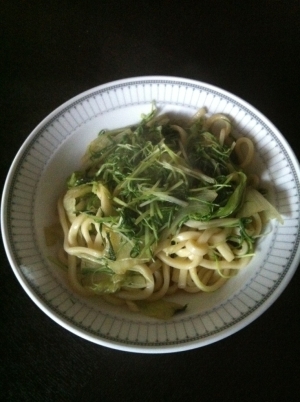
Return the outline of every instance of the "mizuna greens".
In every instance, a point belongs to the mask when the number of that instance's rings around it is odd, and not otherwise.
[[[253,255],[255,240],[260,234],[264,218],[281,218],[275,209],[250,182],[240,163],[241,156],[235,150],[237,142],[232,136],[230,118],[220,114],[207,117],[203,108],[192,119],[182,122],[159,115],[154,107],[149,114],[143,115],[139,124],[115,130],[102,130],[97,137],[88,147],[83,157],[81,170],[73,172],[67,181],[67,191],[59,202],[59,214],[64,233],[64,249],[68,257],[68,274],[73,288],[80,293],[88,295],[99,294],[115,303],[125,302],[133,310],[160,318],[167,318],[185,307],[168,302],[161,298],[180,289],[190,292],[215,290],[236,273],[240,268],[248,263]],[[253,153],[252,143],[246,138],[246,153]]]

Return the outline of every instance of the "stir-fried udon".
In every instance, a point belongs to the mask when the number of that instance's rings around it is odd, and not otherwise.
[[[232,134],[232,122],[226,115],[218,114],[208,116],[204,107],[188,120],[179,122],[165,115],[160,116],[154,107],[150,114],[142,116],[141,122],[135,126],[113,130],[101,131],[97,137],[88,147],[83,157],[81,170],[74,172],[68,179],[66,193],[59,199],[58,208],[60,222],[64,235],[63,246],[58,258],[67,268],[69,282],[74,290],[84,296],[98,295],[115,304],[125,304],[132,310],[159,317],[167,317],[185,307],[175,303],[166,301],[166,297],[180,291],[191,293],[215,291],[247,265],[254,255],[256,238],[260,237],[265,220],[281,217],[259,190],[259,177],[245,174],[245,168],[251,164],[255,151],[252,141],[246,137],[234,138]]]

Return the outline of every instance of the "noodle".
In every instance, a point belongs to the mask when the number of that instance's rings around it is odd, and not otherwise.
[[[191,293],[215,291],[249,263],[254,253],[254,241],[262,234],[263,226],[259,211],[238,217],[235,212],[240,210],[247,186],[258,187],[259,181],[257,176],[249,176],[249,182],[242,169],[251,164],[255,151],[253,142],[248,138],[242,137],[235,140],[232,136],[232,124],[229,118],[221,113],[205,118],[205,108],[201,108],[185,126],[176,121],[171,124],[165,115],[161,120],[154,113],[144,118],[140,126],[102,133],[89,147],[84,157],[84,171],[74,172],[68,181],[69,190],[58,201],[59,220],[64,234],[63,253],[61,249],[58,256],[62,263],[68,265],[68,279],[73,290],[84,296],[102,295],[105,300],[117,305],[126,304],[131,311],[140,311],[139,301],[157,302],[166,296],[181,291]],[[135,147],[141,131],[150,138]],[[236,166],[230,157],[234,152],[241,163]],[[127,168],[132,161],[132,169]]]
[[[244,168],[250,164],[253,159],[254,155],[254,147],[253,143],[249,138],[243,137],[237,140],[235,144],[235,150],[238,156],[239,160],[244,160],[238,165],[242,168]],[[246,149],[243,153],[242,148],[243,147]]]

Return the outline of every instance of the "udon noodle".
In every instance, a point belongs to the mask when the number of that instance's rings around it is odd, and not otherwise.
[[[84,296],[100,295],[113,304],[126,304],[131,310],[141,311],[141,301],[153,303],[178,292],[196,293],[216,291],[248,264],[253,256],[255,241],[261,235],[268,208],[272,209],[268,202],[255,202],[254,210],[248,210],[249,202],[259,194],[258,199],[262,197],[259,191],[259,177],[246,174],[244,169],[250,167],[255,151],[254,144],[249,137],[234,138],[232,134],[232,122],[225,114],[214,114],[208,118],[203,107],[187,122],[172,121],[166,116],[158,116],[155,111],[144,117],[140,125],[101,133],[91,144],[83,158],[83,169],[69,177],[67,192],[58,200],[59,219],[64,235],[63,247],[59,253],[59,259],[67,268],[69,282],[74,291]],[[128,164],[139,152],[138,164],[130,170]],[[202,143],[200,155],[195,154],[198,142]],[[137,144],[137,139],[143,136],[147,139]],[[118,152],[121,157],[116,159]]]

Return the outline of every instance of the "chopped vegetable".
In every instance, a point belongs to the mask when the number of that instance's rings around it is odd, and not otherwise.
[[[246,185],[246,175],[233,165],[230,158],[231,147],[219,143],[214,135],[203,129],[201,122],[197,121],[185,130],[187,134],[187,150],[188,160],[182,153],[181,138],[176,127],[169,124],[160,125],[159,121],[152,125],[147,124],[155,113],[154,109],[149,115],[145,116],[138,126],[114,131],[102,131],[96,139],[92,142],[83,158],[86,170],[73,173],[68,180],[69,190],[63,202],[70,219],[80,213],[89,214],[96,222],[111,226],[124,239],[132,245],[130,253],[131,257],[151,257],[156,244],[162,233],[174,234],[189,219],[203,221],[230,216],[238,209],[242,201]],[[102,216],[96,216],[95,212],[99,206],[99,198],[101,201]],[[104,199],[111,208],[106,209]],[[111,250],[116,246],[111,242]],[[104,198],[102,192],[106,193]]]
[[[186,309],[187,305],[183,305],[173,302],[162,299],[155,301],[151,302],[147,302],[143,300],[135,302],[138,308],[138,311],[147,316],[161,319],[166,320],[170,318],[175,314],[182,312]]]

